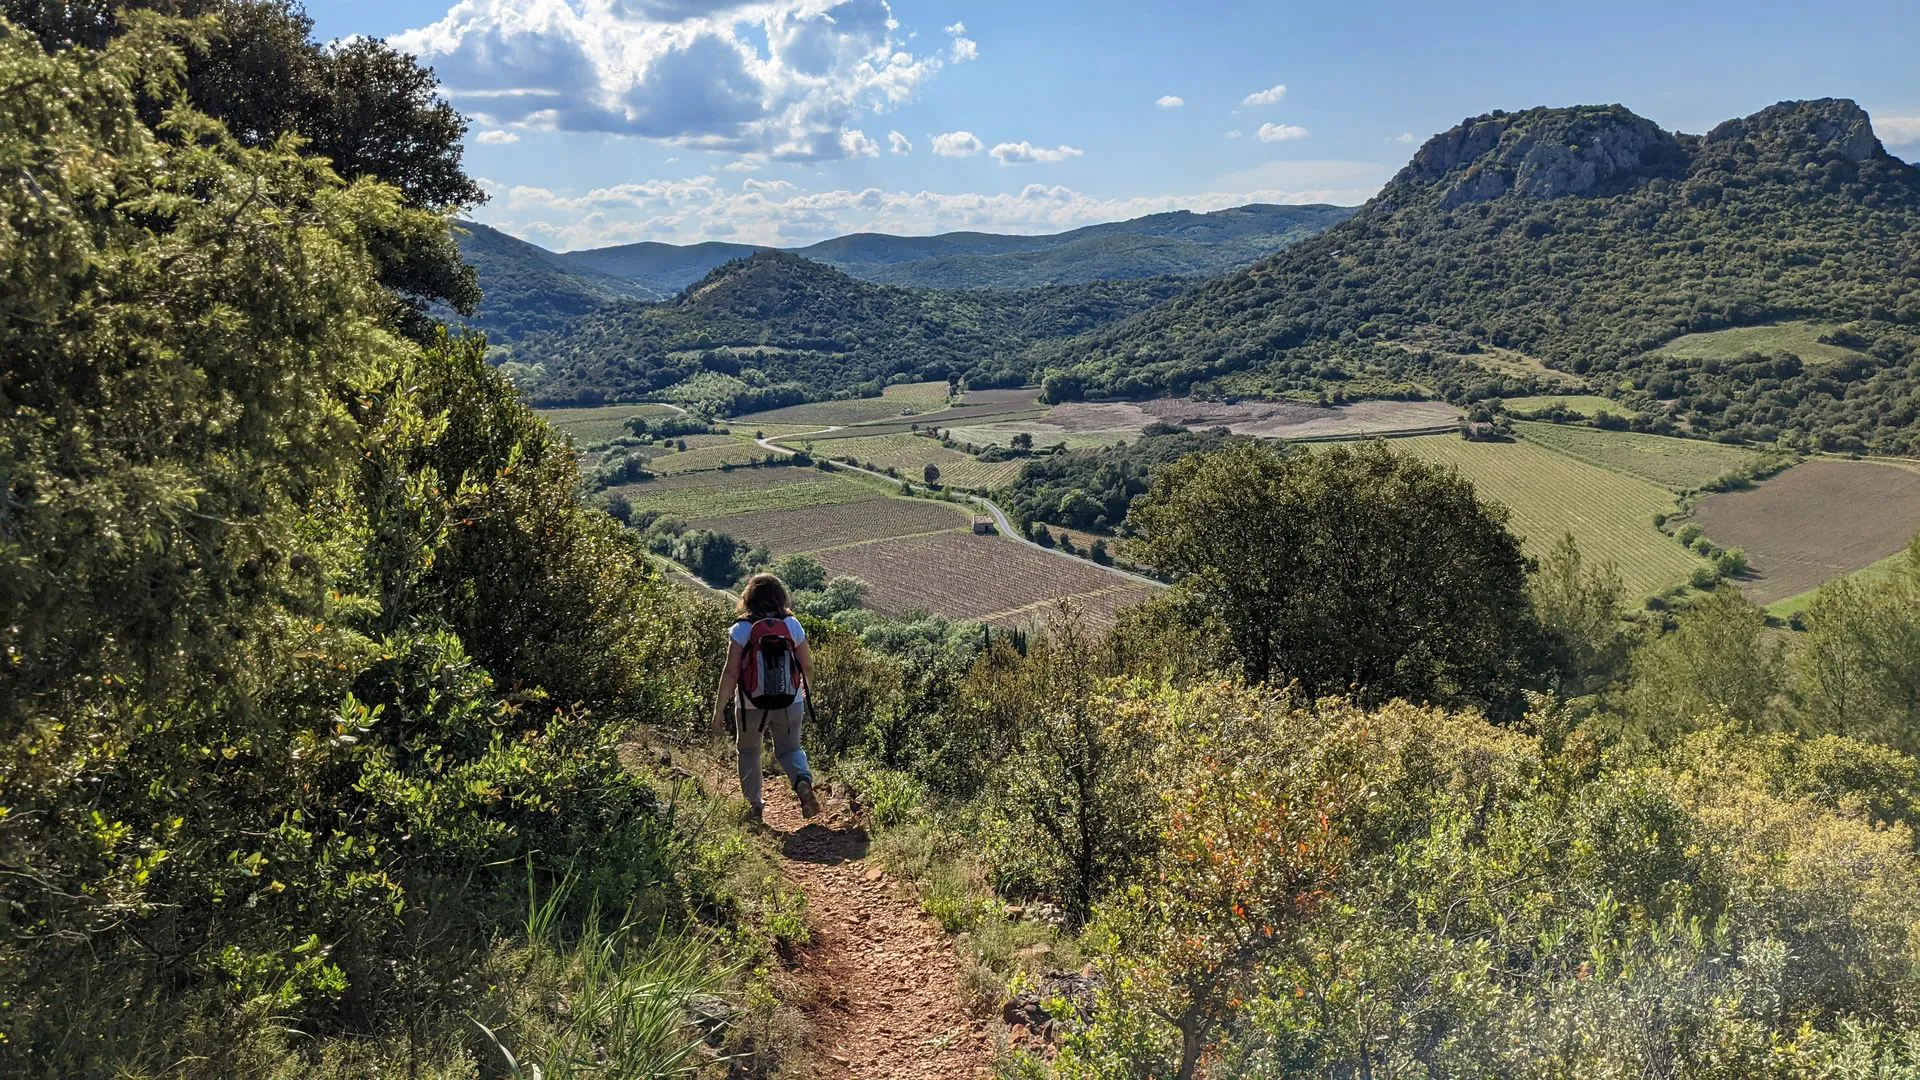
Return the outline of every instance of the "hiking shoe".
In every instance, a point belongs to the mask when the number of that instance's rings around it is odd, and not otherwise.
[[[763,806],[759,805],[750,805],[746,817],[747,822],[751,824],[762,824],[764,813]]]
[[[803,817],[812,818],[819,814],[820,808],[819,802],[815,794],[811,780],[801,780],[794,786],[802,811]]]

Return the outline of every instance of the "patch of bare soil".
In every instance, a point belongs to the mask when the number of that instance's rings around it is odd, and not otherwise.
[[[1069,433],[1142,429],[1157,421],[1198,429],[1222,426],[1237,434],[1290,439],[1354,437],[1395,434],[1444,427],[1458,422],[1460,411],[1444,402],[1370,401],[1327,407],[1288,402],[1214,402],[1180,398],[1166,398],[1137,402],[1075,402],[1053,407],[1045,422]]]
[[[1764,604],[1799,595],[1827,581],[1861,569],[1904,548],[1920,529],[1920,473],[1890,463],[1821,459],[1802,463],[1748,491],[1712,495],[1701,500],[1691,515],[1714,543],[1747,551],[1754,575],[1739,584],[1754,602]]]
[[[829,808],[812,822],[803,819],[791,793],[779,777],[768,776],[765,821],[781,844],[783,871],[806,893],[814,942],[800,951],[799,974],[810,991],[799,1004],[811,1021],[818,1077],[860,1080],[969,1080],[990,1075],[993,1038],[988,1022],[969,1015],[958,988],[959,966],[952,942],[879,866],[867,862],[867,834],[856,816],[842,806]]]

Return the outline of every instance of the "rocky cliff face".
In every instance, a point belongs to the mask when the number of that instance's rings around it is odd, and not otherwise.
[[[1723,168],[1739,168],[1741,159],[1798,165],[1839,161],[1856,164],[1887,159],[1866,112],[1849,99],[1825,99],[1783,102],[1714,128],[1705,138],[1675,135],[1618,105],[1496,112],[1467,120],[1429,140],[1382,193],[1380,203],[1391,207],[1435,197],[1443,208],[1513,196],[1529,199],[1608,196],[1623,193],[1656,179],[1679,179],[1700,163],[1712,158]]]
[[[1761,149],[1805,160],[1837,159],[1857,163],[1886,155],[1873,131],[1869,115],[1852,100],[1827,98],[1814,100],[1781,102],[1743,119],[1729,120],[1713,128],[1704,139],[1707,146],[1746,141]]]
[[[1675,136],[1618,105],[1490,114],[1468,120],[1427,142],[1390,186],[1404,188],[1439,188],[1443,207],[1489,200],[1512,194],[1532,199],[1615,194],[1655,178],[1683,174],[1688,157]]]

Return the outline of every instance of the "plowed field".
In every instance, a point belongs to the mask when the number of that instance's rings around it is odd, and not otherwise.
[[[817,554],[832,574],[859,577],[871,586],[865,606],[887,614],[900,615],[923,611],[955,618],[1009,625],[1044,623],[1052,601],[1071,599],[1097,624],[1111,623],[1115,611],[1151,596],[1151,588],[1128,582],[1089,564],[1040,553],[1007,538],[952,531],[836,548]]]
[[[848,544],[935,532],[968,526],[971,517],[962,509],[950,504],[914,499],[890,498],[878,495],[859,501],[790,509],[760,511],[694,521],[700,526],[736,536],[752,544],[763,545],[778,553],[811,553]]]
[[[1920,473],[1897,465],[1865,461],[1819,459],[1800,464],[1750,490],[1707,496],[1696,506],[1693,517],[1714,543],[1746,550],[1754,575],[1740,586],[1757,603],[1765,604],[1799,595],[1831,579],[1860,570],[1904,548],[1920,530]]]

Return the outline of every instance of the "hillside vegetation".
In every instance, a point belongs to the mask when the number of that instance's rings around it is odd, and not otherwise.
[[[944,381],[965,371],[977,371],[976,384],[1025,380],[1017,356],[1036,341],[1077,335],[1142,310],[1178,292],[1184,285],[1174,279],[1116,282],[1021,292],[938,292],[874,285],[792,254],[764,251],[715,269],[668,304],[620,304],[588,316],[568,331],[527,339],[516,356],[543,369],[528,391],[536,401],[549,404],[594,404],[658,394],[691,380],[733,380],[719,393],[696,395],[726,412],[754,411],[837,394],[876,393],[889,381]]]
[[[1321,235],[1111,328],[1043,350],[1057,396],[1143,396],[1202,388],[1241,393],[1379,395],[1438,393],[1460,400],[1491,394],[1564,389],[1473,362],[1484,349],[1518,350],[1628,404],[1646,427],[1833,448],[1911,451],[1920,444],[1920,420],[1912,400],[1920,357],[1912,331],[1920,322],[1920,170],[1886,154],[1857,105],[1830,99],[1783,103],[1699,136],[1670,134],[1619,106],[1540,109],[1475,117],[1431,139],[1391,183],[1354,217]],[[1718,362],[1660,348],[1681,336],[1783,320],[1847,324],[1834,343],[1856,350],[1851,362],[1798,357],[1773,345]]]

